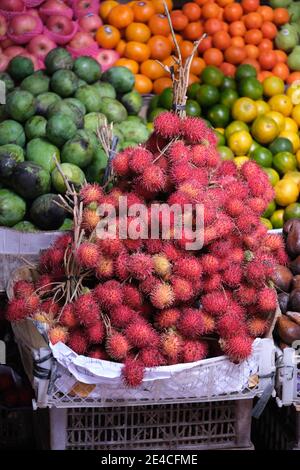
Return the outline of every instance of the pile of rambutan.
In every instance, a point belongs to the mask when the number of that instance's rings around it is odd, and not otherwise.
[[[146,144],[121,151],[113,159],[113,171],[117,182],[111,191],[105,192],[100,186],[87,184],[81,189],[80,197],[84,207],[81,228],[84,234],[79,247],[74,246],[72,234],[63,235],[40,256],[39,277],[35,284],[22,281],[15,284],[15,297],[8,306],[7,317],[13,322],[30,316],[49,325],[49,338],[52,344],[62,341],[76,352],[97,359],[122,362],[124,383],[135,388],[143,381],[144,367],[153,367],[201,360],[214,354],[223,352],[234,362],[242,361],[251,355],[253,339],[264,336],[270,327],[276,307],[276,294],[270,281],[276,264],[283,264],[287,261],[283,244],[278,236],[269,233],[259,219],[274,196],[266,174],[252,161],[245,162],[239,169],[232,161],[221,161],[217,151],[215,134],[200,118],[180,117],[172,112],[164,112],[155,119],[153,133]],[[146,209],[148,225],[139,227],[148,237],[135,239],[112,236],[105,239],[98,238],[95,230],[100,220],[98,206],[106,204],[108,213],[113,208],[116,215],[115,227],[119,228],[126,218],[129,224],[135,217],[122,215],[119,210],[120,196],[127,197],[127,205],[143,204]],[[191,205],[190,226],[178,239],[171,221],[167,236],[151,240],[152,203]],[[74,253],[74,262],[86,273],[83,290],[69,302],[54,295],[56,285],[61,282],[72,282],[66,275],[65,250]],[[194,235],[196,204],[202,204],[204,209],[204,245],[193,252],[187,248]],[[157,221],[163,233],[164,218],[159,214]]]

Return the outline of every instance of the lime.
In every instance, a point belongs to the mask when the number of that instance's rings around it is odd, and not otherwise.
[[[232,160],[234,159],[234,155],[232,151],[229,147],[223,145],[219,145],[217,148],[218,151],[220,155],[220,157],[222,161],[227,160]]]
[[[198,89],[199,91],[200,85],[199,83],[194,83],[190,85],[187,90],[187,94],[188,98],[193,99],[193,100],[196,99],[196,96]]]
[[[284,211],[284,220],[286,221],[293,218],[300,218],[300,203],[295,202],[287,206]]]
[[[196,98],[199,104],[204,107],[209,107],[219,102],[220,95],[218,89],[214,86],[208,84],[204,84],[203,86],[202,84],[196,94]]]
[[[220,88],[221,90],[221,91],[229,89],[235,90],[237,89],[237,85],[235,79],[233,77],[225,76],[224,79],[223,83]]]
[[[270,222],[271,222],[274,229],[278,229],[283,227],[284,221],[284,210],[282,209],[278,209],[277,211],[276,209],[270,218]]]
[[[277,171],[272,168],[263,168],[263,170],[267,173],[270,183],[272,186],[273,187],[277,184],[280,179],[280,177]]]
[[[154,120],[160,113],[165,112],[165,110],[166,109],[158,107],[160,108],[153,109],[148,116],[148,120],[149,122],[153,122]]]
[[[235,74],[235,79],[239,81],[245,78],[249,78],[250,77],[256,78],[257,74],[256,69],[252,66],[249,64],[242,64],[238,66],[238,67]]]
[[[286,138],[282,137],[278,137],[269,145],[269,149],[272,153],[274,155],[280,152],[288,152],[292,153],[293,151],[293,146],[290,140]]]
[[[263,225],[265,225],[268,230],[272,230],[273,228],[271,221],[266,218],[262,217],[260,217],[260,220]]]
[[[254,100],[259,100],[262,98],[263,94],[263,87],[261,83],[254,77],[248,77],[240,80],[238,87],[239,94],[244,97],[248,97]]]
[[[257,162],[260,166],[265,167],[271,167],[272,165],[272,153],[268,149],[261,146],[262,147],[258,147],[251,155],[251,158]]]
[[[168,88],[165,88],[159,97],[158,104],[159,107],[164,108],[169,110],[172,108],[173,98],[173,92],[172,88]]]
[[[261,147],[261,146],[258,142],[254,141],[253,142],[250,148],[249,153],[251,157],[253,153],[256,149]]]
[[[224,134],[223,134],[216,129],[214,131],[217,137],[217,146],[224,146],[226,142],[225,143],[225,139]]]
[[[222,91],[220,97],[220,103],[228,107],[229,108],[231,108],[234,102],[238,99],[239,95],[238,94],[235,90],[231,89],[226,89]]]
[[[188,99],[186,105],[186,112],[187,116],[194,116],[199,117],[201,114],[201,108],[197,101],[190,99]]]
[[[222,85],[224,80],[224,75],[222,71],[216,67],[214,66],[209,66],[205,67],[201,74],[201,82],[210,85],[214,85],[212,86],[218,87]]]
[[[207,119],[211,122],[214,127],[225,127],[229,123],[230,117],[230,111],[228,107],[223,104],[216,104],[209,109],[207,113]]]
[[[273,158],[273,166],[280,174],[284,174],[290,171],[292,171],[296,170],[297,166],[297,162],[296,158],[292,153],[288,152],[278,152]]]
[[[272,215],[276,209],[276,204],[274,200],[272,200],[269,204],[265,211],[262,215],[262,217],[269,219]]]
[[[226,127],[225,132],[225,137],[227,141],[229,137],[229,136],[235,132],[241,131],[243,130],[248,132],[249,130],[249,128],[245,122],[236,120],[237,121],[233,121]]]

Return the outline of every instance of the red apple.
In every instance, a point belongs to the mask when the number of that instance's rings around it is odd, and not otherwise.
[[[73,14],[73,12],[71,8],[66,5],[64,1],[60,0],[47,0],[46,2],[42,4],[41,8],[41,12],[43,15],[45,11],[50,10],[54,11],[56,14],[66,16],[70,18],[72,18]]]
[[[92,13],[89,13],[79,19],[79,25],[83,31],[90,33],[94,35],[100,26],[103,24],[101,19],[96,14]]]
[[[93,46],[97,46],[97,44],[93,39],[93,38],[89,33],[85,32],[77,32],[69,44],[70,47],[76,49],[80,49]]]
[[[74,7],[77,17],[80,17],[85,15],[90,12],[92,12],[96,13],[98,8],[98,3],[93,0],[78,0],[74,2]]]
[[[0,7],[2,10],[7,11],[14,12],[23,11],[24,9],[24,4],[22,0],[1,0]]]
[[[29,9],[25,12],[27,13],[38,18],[39,18],[39,14],[38,10],[37,10],[33,8],[31,9]]]
[[[46,27],[51,31],[54,33],[64,35],[66,36],[72,33],[73,29],[73,25],[72,21],[68,18],[62,15],[54,15],[49,17],[46,23]]]
[[[10,59],[4,54],[0,53],[0,72],[4,72],[6,69],[9,63]]]
[[[19,46],[10,46],[5,49],[4,53],[9,59],[9,60],[18,55],[19,55],[24,52],[25,49],[23,47]]]
[[[28,52],[32,54],[41,59],[43,59],[48,53],[49,52],[56,47],[56,43],[50,39],[50,38],[43,34],[41,34],[31,39],[27,47]]]
[[[7,29],[8,27],[6,19],[4,16],[0,14],[0,37],[2,37],[6,35]]]
[[[119,58],[120,57],[118,53],[114,50],[100,49],[99,53],[97,54],[95,58],[100,65],[101,65],[102,71],[105,71],[114,65],[114,64]]]
[[[20,35],[31,32],[32,31],[37,27],[38,23],[37,18],[36,18],[31,15],[26,14],[22,14],[12,18],[10,23],[8,32],[11,34]]]
[[[14,44],[14,42],[10,39],[7,38],[2,40],[1,39],[0,44],[2,49],[5,50],[7,47],[15,45]]]

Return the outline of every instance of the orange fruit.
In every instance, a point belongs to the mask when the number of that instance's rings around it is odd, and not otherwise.
[[[227,32],[223,31],[218,31],[213,35],[212,42],[214,47],[221,50],[224,50],[230,46],[232,41],[230,36]]]
[[[210,2],[206,2],[202,7],[202,17],[206,19],[213,18],[218,18],[219,14],[220,16],[221,9],[216,3]]]
[[[122,57],[124,53],[126,45],[126,42],[125,41],[121,39],[118,43],[115,49],[116,49],[116,53],[117,51],[120,55]]]
[[[203,58],[195,57],[192,60],[190,70],[191,73],[195,75],[200,75],[202,71],[206,66],[206,64]]]
[[[122,66],[128,68],[133,74],[137,74],[139,70],[139,64],[134,60],[125,58],[121,58],[117,60],[114,65],[117,66]]]
[[[172,23],[173,29],[176,31],[182,31],[188,24],[188,18],[183,14],[181,10],[173,10],[170,15]]]
[[[280,26],[284,24],[289,22],[289,13],[287,9],[283,8],[275,8],[273,11],[273,17],[274,23],[278,26]]]
[[[110,12],[108,16],[108,22],[112,25],[119,29],[126,28],[129,24],[133,22],[134,16],[132,9],[127,5],[119,4],[113,8]]]
[[[230,4],[225,6],[224,11],[224,16],[225,20],[226,20],[231,23],[231,22],[239,20],[242,16],[243,14],[243,10],[240,4],[238,3],[232,3]]]
[[[112,9],[113,8],[118,5],[118,2],[113,0],[107,0],[100,4],[99,11],[99,13],[102,19],[105,20],[107,19],[109,14]]]
[[[189,75],[189,79],[188,84],[189,86],[194,83],[198,83],[200,81],[199,77],[198,77],[195,75],[191,73]]]
[[[269,39],[264,37],[258,46],[259,51],[262,52],[260,51],[272,50],[273,48],[273,42]]]
[[[125,31],[125,36],[127,41],[136,41],[146,43],[149,39],[151,36],[151,32],[148,26],[143,23],[136,23],[134,22],[127,26],[127,27]]]
[[[142,63],[141,62],[140,69],[141,73],[149,78],[149,79],[154,80],[165,76],[165,72],[163,68],[156,60],[149,59]]]
[[[134,16],[134,21],[138,22],[142,22],[144,23],[148,22],[150,18],[154,15],[155,11],[155,9],[152,2],[150,1],[144,0],[146,1],[135,1],[132,7],[132,9]]]
[[[287,78],[287,82],[288,84],[292,84],[293,82],[297,80],[297,81],[299,80],[300,82],[300,71],[298,71],[290,73],[289,77]]]
[[[229,32],[231,36],[244,36],[246,32],[246,28],[243,22],[244,21],[233,21],[229,26]]]
[[[288,79],[290,73],[289,68],[285,63],[279,62],[274,66],[273,70],[272,68],[272,73],[278,77],[285,81]]]
[[[273,40],[276,36],[278,31],[274,23],[273,23],[269,21],[265,21],[262,25],[261,28],[261,32],[262,30],[263,37]]]
[[[152,0],[152,3],[154,7],[156,13],[165,13],[165,9],[164,2],[163,0]],[[172,0],[166,0],[165,2],[169,11],[171,11],[173,7],[173,5]]]
[[[176,47],[171,33],[168,36],[168,38],[170,42],[172,47],[172,51],[176,51]],[[179,45],[183,40],[182,36],[178,34],[175,34],[176,40],[178,44]]]
[[[183,59],[186,58],[191,55],[191,54],[193,50],[193,43],[189,41],[183,40],[180,44],[179,46],[181,53]]]
[[[155,35],[150,38],[148,42],[148,46],[150,51],[150,54],[151,58],[155,59],[162,60],[166,59],[171,54],[172,50],[172,45],[168,38],[164,36],[159,35]]]
[[[236,65],[242,63],[242,61],[246,59],[246,53],[245,48],[231,46],[225,50],[224,55],[226,62],[228,62],[234,65]]]
[[[141,94],[147,94],[151,93],[153,86],[153,84],[151,80],[147,76],[140,74],[136,74],[135,77],[135,84],[134,89],[138,91]]]
[[[280,50],[275,50],[276,55],[277,59],[277,63],[286,63],[287,61],[288,56],[287,55],[284,51]]]
[[[252,12],[257,10],[260,4],[260,1],[258,0],[242,0],[241,3],[241,5],[245,13],[247,13]]]
[[[166,77],[161,77],[163,78],[156,79],[153,84],[153,92],[156,94],[161,94],[165,88],[169,88],[172,87],[172,81],[170,78]]]
[[[198,22],[192,22],[188,24],[185,28],[182,33],[185,39],[187,39],[193,41],[199,40],[203,33],[203,29],[202,25],[200,21],[196,21]]]
[[[223,55],[221,51],[219,49],[215,48],[211,48],[209,49],[208,49],[204,52],[203,57],[204,60],[207,65],[211,65],[220,66],[223,61]]]
[[[144,62],[146,60],[150,57],[150,47],[146,44],[135,41],[131,41],[126,44],[125,52],[124,53],[127,58],[134,60],[140,63],[140,62]]]
[[[248,58],[255,59],[257,58],[259,54],[259,50],[257,46],[249,44],[248,43],[245,47],[245,50]]]
[[[245,32],[245,40],[246,44],[250,44],[259,45],[263,38],[263,36],[262,32],[258,29],[251,29]]]
[[[151,17],[148,23],[148,25],[153,35],[159,35],[168,36],[170,33],[170,28],[167,17],[161,13],[157,13]]]
[[[245,43],[244,38],[239,36],[236,36],[232,38],[231,43],[232,46],[237,47],[243,48],[245,45]]]
[[[263,19],[261,15],[257,12],[249,12],[245,17],[244,22],[247,29],[260,29],[263,23]]]
[[[98,44],[102,47],[108,49],[112,49],[116,47],[120,40],[120,34],[119,30],[115,27],[111,25],[103,25],[97,30],[95,38]]]
[[[262,51],[260,54],[258,59],[262,69],[267,70],[271,70],[276,65],[277,61],[276,53],[272,50],[268,50],[266,51]]]
[[[220,31],[222,28],[222,21],[216,18],[211,18],[206,20],[204,24],[204,32],[210,35],[212,35],[218,31]]]
[[[222,72],[227,76],[234,77],[236,72],[236,68],[234,65],[227,62],[223,62],[219,67]]]
[[[257,9],[257,13],[259,13],[262,17],[264,21],[270,21],[272,22],[274,17],[273,10],[270,6],[262,5]]]
[[[192,2],[188,2],[183,5],[182,10],[183,14],[187,17],[190,22],[198,21],[200,19],[201,15],[201,9],[197,4]]]

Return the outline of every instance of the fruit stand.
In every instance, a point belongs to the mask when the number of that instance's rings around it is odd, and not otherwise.
[[[289,440],[281,432],[281,419],[270,422],[268,399],[285,409],[293,432],[294,450],[299,447],[299,412],[290,420],[290,406],[299,406],[300,297],[299,281],[300,235],[300,62],[300,6],[291,0],[195,0],[188,2],[153,0],[125,2],[89,0],[2,0],[0,10],[0,81],[5,85],[5,99],[0,101],[0,284],[2,317],[11,324],[25,373],[34,393],[32,409],[49,408],[49,440],[45,436],[43,445],[52,449],[238,449],[289,447]],[[0,366],[0,401],[5,403],[0,439],[10,425],[4,416],[13,417],[21,392],[13,393]],[[30,432],[44,436],[46,422],[35,419]],[[168,209],[175,206],[184,212],[180,219]],[[109,236],[103,238],[103,221],[108,220]],[[178,223],[183,224],[177,237]],[[253,425],[252,414],[259,420]],[[160,212],[152,213],[157,204]]]

